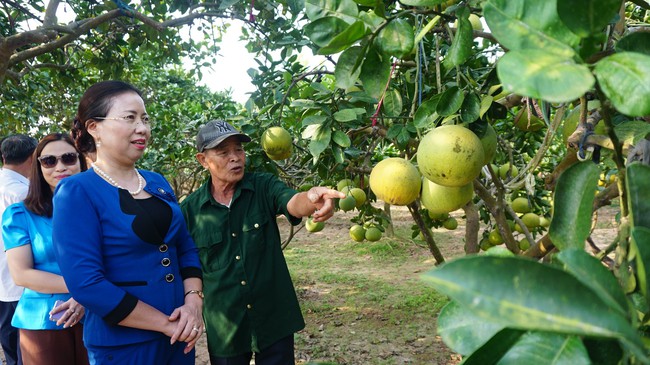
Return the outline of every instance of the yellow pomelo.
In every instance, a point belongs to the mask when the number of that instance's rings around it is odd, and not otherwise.
[[[498,229],[495,229],[491,231],[488,236],[488,239],[491,245],[498,245],[503,243],[504,241]]]
[[[531,246],[531,245],[527,238],[524,238],[518,242],[519,249],[523,251],[524,251],[528,250]]]
[[[484,165],[490,163],[494,157],[496,153],[497,147],[497,136],[495,131],[493,127],[488,123],[484,136],[480,139],[483,147],[485,157],[484,160]]]
[[[365,239],[369,241],[378,241],[382,236],[382,231],[376,227],[370,227],[366,230],[365,235]]]
[[[581,106],[579,105],[574,108],[566,115],[562,129],[562,135],[564,143],[566,143],[569,137],[576,129],[579,122]],[[600,100],[592,100],[587,102],[588,115],[596,109],[600,107]],[[596,126],[594,133],[601,135],[606,135],[606,128],[603,121],[600,121]]]
[[[363,189],[357,188],[351,188],[349,192],[350,195],[353,196],[356,202],[356,207],[358,208],[362,206],[365,202],[367,198],[366,194]]]
[[[461,187],[448,187],[434,183],[425,178],[423,182],[421,200],[423,206],[429,210],[429,214],[438,214],[451,212],[461,208],[471,200],[474,194],[472,182]]]
[[[479,244],[480,249],[484,251],[486,251],[490,248],[493,247],[487,238],[482,238]]]
[[[310,232],[315,233],[313,232],[318,232],[324,229],[326,223],[322,222],[314,222],[312,218],[313,217],[309,217],[305,223],[305,228]]]
[[[339,191],[343,191],[344,188],[348,188],[349,189],[353,188],[357,186],[353,180],[351,179],[346,179],[348,178],[341,180],[337,183],[337,190]]]
[[[531,211],[531,207],[529,205],[528,199],[524,197],[519,197],[517,198],[516,198],[512,201],[511,206],[514,211],[514,212],[521,213],[527,213]]]
[[[507,163],[501,166],[500,166],[498,171],[500,178],[506,180],[504,179],[508,178],[508,174],[509,174],[511,178],[517,176],[518,174],[518,168],[514,165],[509,164],[511,163]]]
[[[537,214],[533,213],[525,213],[521,218],[522,221],[526,226],[529,229],[537,227],[540,225],[540,218]]]
[[[408,205],[417,199],[419,195],[421,186],[421,178],[416,167],[406,160],[402,158],[388,158],[379,162],[372,170],[369,179],[369,184],[371,189],[378,198],[392,205]]]
[[[355,208],[356,204],[356,201],[353,195],[347,195],[344,199],[340,199],[338,204],[340,209],[346,212],[351,210]]]
[[[429,131],[419,143],[417,154],[417,160],[420,171],[424,177],[440,185],[452,187],[460,187],[472,182],[479,175],[485,160],[485,155],[481,141],[471,130],[459,125],[445,125]]]
[[[443,227],[449,230],[454,230],[458,227],[458,223],[456,219],[453,217],[448,217],[443,223]]]
[[[526,106],[519,110],[515,117],[514,122],[515,127],[516,127],[522,131],[537,131],[541,129],[546,125],[543,120],[538,117],[534,109],[530,109],[530,113],[528,112],[529,108]]]
[[[292,152],[292,139],[288,131],[281,127],[277,126],[275,127],[271,127],[264,131],[261,138],[261,145],[266,154],[273,160],[285,159],[291,156]]]
[[[366,230],[360,225],[356,224],[351,227],[349,231],[349,234],[352,239],[357,242],[362,242],[365,238],[365,232]]]

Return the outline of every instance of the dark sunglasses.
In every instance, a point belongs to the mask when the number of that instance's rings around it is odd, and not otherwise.
[[[70,153],[65,153],[59,156],[49,155],[44,156],[40,156],[38,159],[40,163],[43,168],[52,168],[56,166],[59,160],[66,166],[70,166],[75,165],[78,161],[78,153],[68,152]]]

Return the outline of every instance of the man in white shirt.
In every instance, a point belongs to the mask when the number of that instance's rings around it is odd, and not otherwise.
[[[33,161],[33,153],[38,142],[33,138],[25,135],[17,134],[4,138],[0,143],[0,155],[3,165],[0,171],[0,218],[9,205],[22,201],[27,195],[29,184],[28,178],[31,172]],[[18,341],[18,330],[10,324],[18,301],[24,289],[14,284],[9,271],[5,254],[4,242],[0,233],[0,341],[7,365],[22,365]]]

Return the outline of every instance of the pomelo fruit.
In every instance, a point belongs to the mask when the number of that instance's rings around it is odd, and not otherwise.
[[[365,232],[365,239],[372,242],[377,241],[382,237],[382,232],[379,228],[375,227],[369,227]]]
[[[340,199],[338,204],[340,209],[346,212],[354,209],[356,205],[356,201],[353,195],[348,195],[344,198]]]
[[[521,218],[522,221],[526,226],[529,229],[537,227],[540,225],[540,218],[537,214],[533,213],[525,213]]]
[[[278,126],[271,127],[264,131],[261,138],[261,146],[269,158],[273,160],[278,160],[285,159],[291,156],[293,147],[292,144],[292,140],[291,136],[287,130]]]
[[[347,178],[339,181],[336,186],[338,191],[343,191],[343,189],[347,187],[349,189],[353,188],[357,186],[353,180],[351,179],[347,179]]]
[[[466,185],[479,175],[485,160],[485,155],[481,141],[471,130],[459,125],[443,125],[432,130],[423,137],[419,144],[417,154],[417,160],[420,171],[424,177],[440,185],[451,187],[458,187]]]
[[[498,245],[503,243],[504,241],[498,229],[496,229],[496,228],[489,232],[488,239],[491,245]]]
[[[349,232],[350,238],[357,242],[362,242],[365,238],[365,232],[366,230],[361,225],[355,224],[350,228]]]
[[[524,251],[528,250],[531,246],[531,245],[527,238],[522,238],[518,243],[519,249],[523,251]]]
[[[313,233],[318,232],[324,229],[326,223],[322,222],[314,222],[312,217],[310,217],[305,221],[305,226],[306,230]]]
[[[369,179],[369,184],[371,189],[378,198],[392,205],[408,205],[417,199],[419,195],[421,186],[421,178],[416,167],[408,161],[402,158],[388,158],[379,162],[372,170]]]
[[[504,180],[508,178],[508,174],[510,174],[510,178],[514,177],[518,175],[518,168],[514,165],[509,164],[511,163],[507,163],[500,166],[498,172],[500,178]]]
[[[474,196],[473,184],[470,181],[470,183],[460,187],[449,187],[437,184],[425,178],[423,182],[421,200],[423,206],[429,210],[429,214],[437,214],[448,213],[459,209],[469,202]]]
[[[494,157],[496,153],[497,147],[497,136],[495,131],[493,127],[488,123],[484,136],[480,138],[484,151],[484,165],[490,163]]]
[[[529,206],[529,202],[527,198],[523,197],[517,197],[512,201],[511,206],[514,212],[519,213],[527,213],[531,211],[531,207]]]
[[[360,208],[366,201],[367,197],[365,191],[359,188],[351,188],[349,192],[350,195],[353,196],[356,201],[356,208]]]
[[[449,230],[454,230],[458,227],[458,223],[456,219],[453,217],[448,217],[443,223],[443,227]]]
[[[581,106],[577,104],[566,116],[563,124],[562,131],[562,135],[564,143],[566,144],[569,137],[576,129],[579,122]],[[589,114],[600,107],[600,100],[592,100],[587,102],[588,114]],[[594,132],[596,134],[603,135],[607,134],[605,126],[603,120],[596,125]]]
[[[528,106],[523,106],[516,115],[514,120],[514,124],[519,130],[528,132],[532,132],[537,131],[541,129],[546,125],[544,121],[539,118],[534,109],[530,109],[530,113],[527,111],[529,110]]]

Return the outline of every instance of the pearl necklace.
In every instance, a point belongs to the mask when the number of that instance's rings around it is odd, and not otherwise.
[[[91,167],[103,178],[111,184],[116,187],[120,189],[126,190],[133,196],[137,195],[142,192],[144,185],[144,180],[140,173],[135,168],[134,170],[138,178],[138,187],[136,191],[130,191],[121,186],[111,177],[104,171],[98,167],[95,163],[91,163]]]

